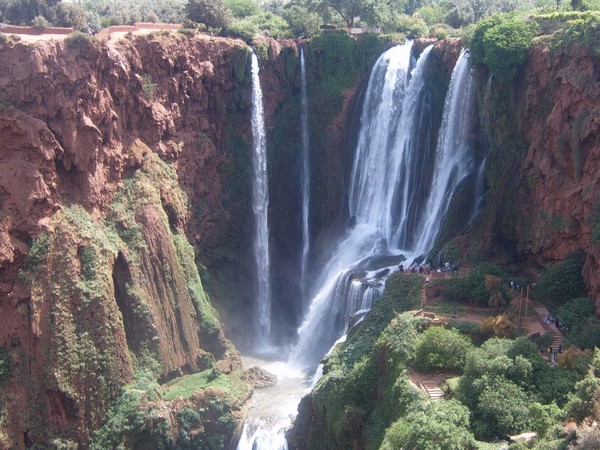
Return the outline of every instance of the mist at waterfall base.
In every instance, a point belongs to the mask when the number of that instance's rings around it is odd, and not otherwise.
[[[261,390],[262,404],[255,397],[238,449],[276,449],[287,448],[284,435],[302,395],[308,392],[314,371],[322,358],[336,341],[342,340],[349,327],[362,319],[383,291],[386,279],[402,261],[409,264],[415,259],[424,257],[431,249],[440,230],[454,194],[467,183],[471,183],[470,189],[474,191],[479,167],[470,149],[471,120],[473,107],[472,78],[467,52],[462,52],[455,66],[445,98],[441,119],[436,122],[430,83],[426,75],[433,47],[426,48],[416,62],[412,55],[412,42],[390,49],[381,55],[372,70],[362,108],[361,122],[348,192],[351,225],[342,237],[320,273],[306,318],[298,330],[298,341],[285,361],[265,361],[260,365],[280,376],[278,386]],[[473,204],[473,216],[480,203],[478,198]],[[265,408],[265,401],[278,407]],[[286,394],[280,398],[282,385]]]

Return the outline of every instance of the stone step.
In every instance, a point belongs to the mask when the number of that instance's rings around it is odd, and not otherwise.
[[[437,382],[430,382],[426,381],[421,383],[423,388],[423,389],[431,399],[436,400],[444,398],[444,394],[443,390],[439,388],[439,386]]]

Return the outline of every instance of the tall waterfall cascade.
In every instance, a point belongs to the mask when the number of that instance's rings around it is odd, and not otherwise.
[[[437,147],[423,145],[431,140],[431,130],[423,132],[428,114],[425,104],[429,94],[425,74],[432,47],[425,49],[416,63],[411,56],[411,42],[391,49],[379,57],[372,71],[364,101],[358,142],[353,163],[349,193],[349,207],[354,225],[337,247],[322,272],[321,288],[314,298],[305,320],[299,329],[299,340],[292,359],[301,367],[314,367],[335,341],[344,335],[349,325],[359,320],[383,291],[386,277],[405,259],[410,263],[417,257],[426,255],[433,245],[453,195],[460,183],[476,169],[468,144],[469,116],[472,110],[472,79],[467,53],[461,53],[452,75],[446,98]]]
[[[301,175],[302,195],[302,243],[300,284],[302,292],[302,300],[305,301],[307,263],[310,247],[309,218],[310,196],[310,166],[309,162],[310,140],[308,122],[308,108],[307,87],[306,66],[304,48],[301,46],[300,55],[301,83],[301,121],[302,143],[302,171]]]
[[[278,375],[279,380],[276,386],[255,391],[253,402],[238,449],[269,450],[286,450],[285,434],[300,398],[310,389],[311,375],[321,359],[335,343],[344,340],[348,328],[360,321],[383,292],[386,279],[405,260],[409,263],[430,251],[439,232],[453,195],[464,180],[475,175],[477,168],[469,147],[470,116],[473,107],[472,80],[467,53],[461,53],[452,75],[445,101],[441,127],[435,144],[431,110],[431,94],[426,77],[432,46],[425,49],[416,62],[412,56],[412,43],[408,42],[383,53],[372,70],[364,100],[357,146],[353,162],[348,197],[352,224],[337,244],[315,283],[317,288],[304,321],[298,331],[298,342],[286,361],[266,361],[260,366]],[[308,239],[303,234],[302,276],[305,276]],[[308,208],[306,194],[303,198],[303,217]],[[302,75],[304,80],[304,59],[301,53]],[[307,167],[303,173],[303,184],[308,173]],[[303,84],[303,111],[305,98],[305,88]]]
[[[255,221],[254,238],[254,252],[257,275],[256,289],[258,345],[259,349],[264,349],[269,346],[271,323],[271,292],[269,242],[268,211],[269,200],[267,166],[266,137],[264,118],[262,89],[260,83],[258,58],[252,51],[251,58],[252,88],[252,115],[251,120],[254,145],[252,163],[253,174],[252,197],[252,207]]]

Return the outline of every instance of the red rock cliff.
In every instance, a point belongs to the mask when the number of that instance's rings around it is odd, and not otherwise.
[[[551,51],[545,44],[537,43],[532,47],[523,78],[514,86],[504,86],[480,76],[480,126],[485,127],[490,148],[486,172],[492,194],[489,199],[479,227],[472,242],[477,250],[503,262],[520,262],[529,261],[538,264],[560,261],[573,252],[583,250],[585,254],[584,278],[592,296],[600,308],[600,278],[599,274],[600,254],[596,243],[590,239],[595,216],[600,200],[600,180],[599,176],[600,152],[600,58],[576,46],[563,50]]]
[[[226,339],[204,294],[186,235],[196,244],[201,256],[210,255],[217,248],[228,248],[232,235],[244,238],[243,221],[248,203],[238,209],[222,207],[232,196],[224,182],[224,174],[232,165],[235,147],[225,142],[234,134],[241,142],[250,140],[246,94],[247,46],[240,41],[199,36],[190,38],[177,34],[127,38],[116,42],[71,45],[55,41],[0,45],[0,348],[5,349],[11,372],[1,384],[0,448],[22,448],[37,444],[54,446],[56,437],[85,446],[124,384],[131,380],[135,369],[147,366],[164,379],[212,367],[225,374],[240,368],[238,356]]]

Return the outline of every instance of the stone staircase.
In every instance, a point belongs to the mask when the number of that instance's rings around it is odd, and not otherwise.
[[[551,348],[556,350],[557,352],[560,345],[562,345],[564,349],[564,346],[565,339],[564,336],[558,330],[554,330],[556,331],[551,332],[552,337]]]
[[[445,395],[443,391],[439,386],[439,382],[434,379],[432,380],[428,380],[421,383],[422,388],[429,397],[433,400],[438,400],[443,399]]]

